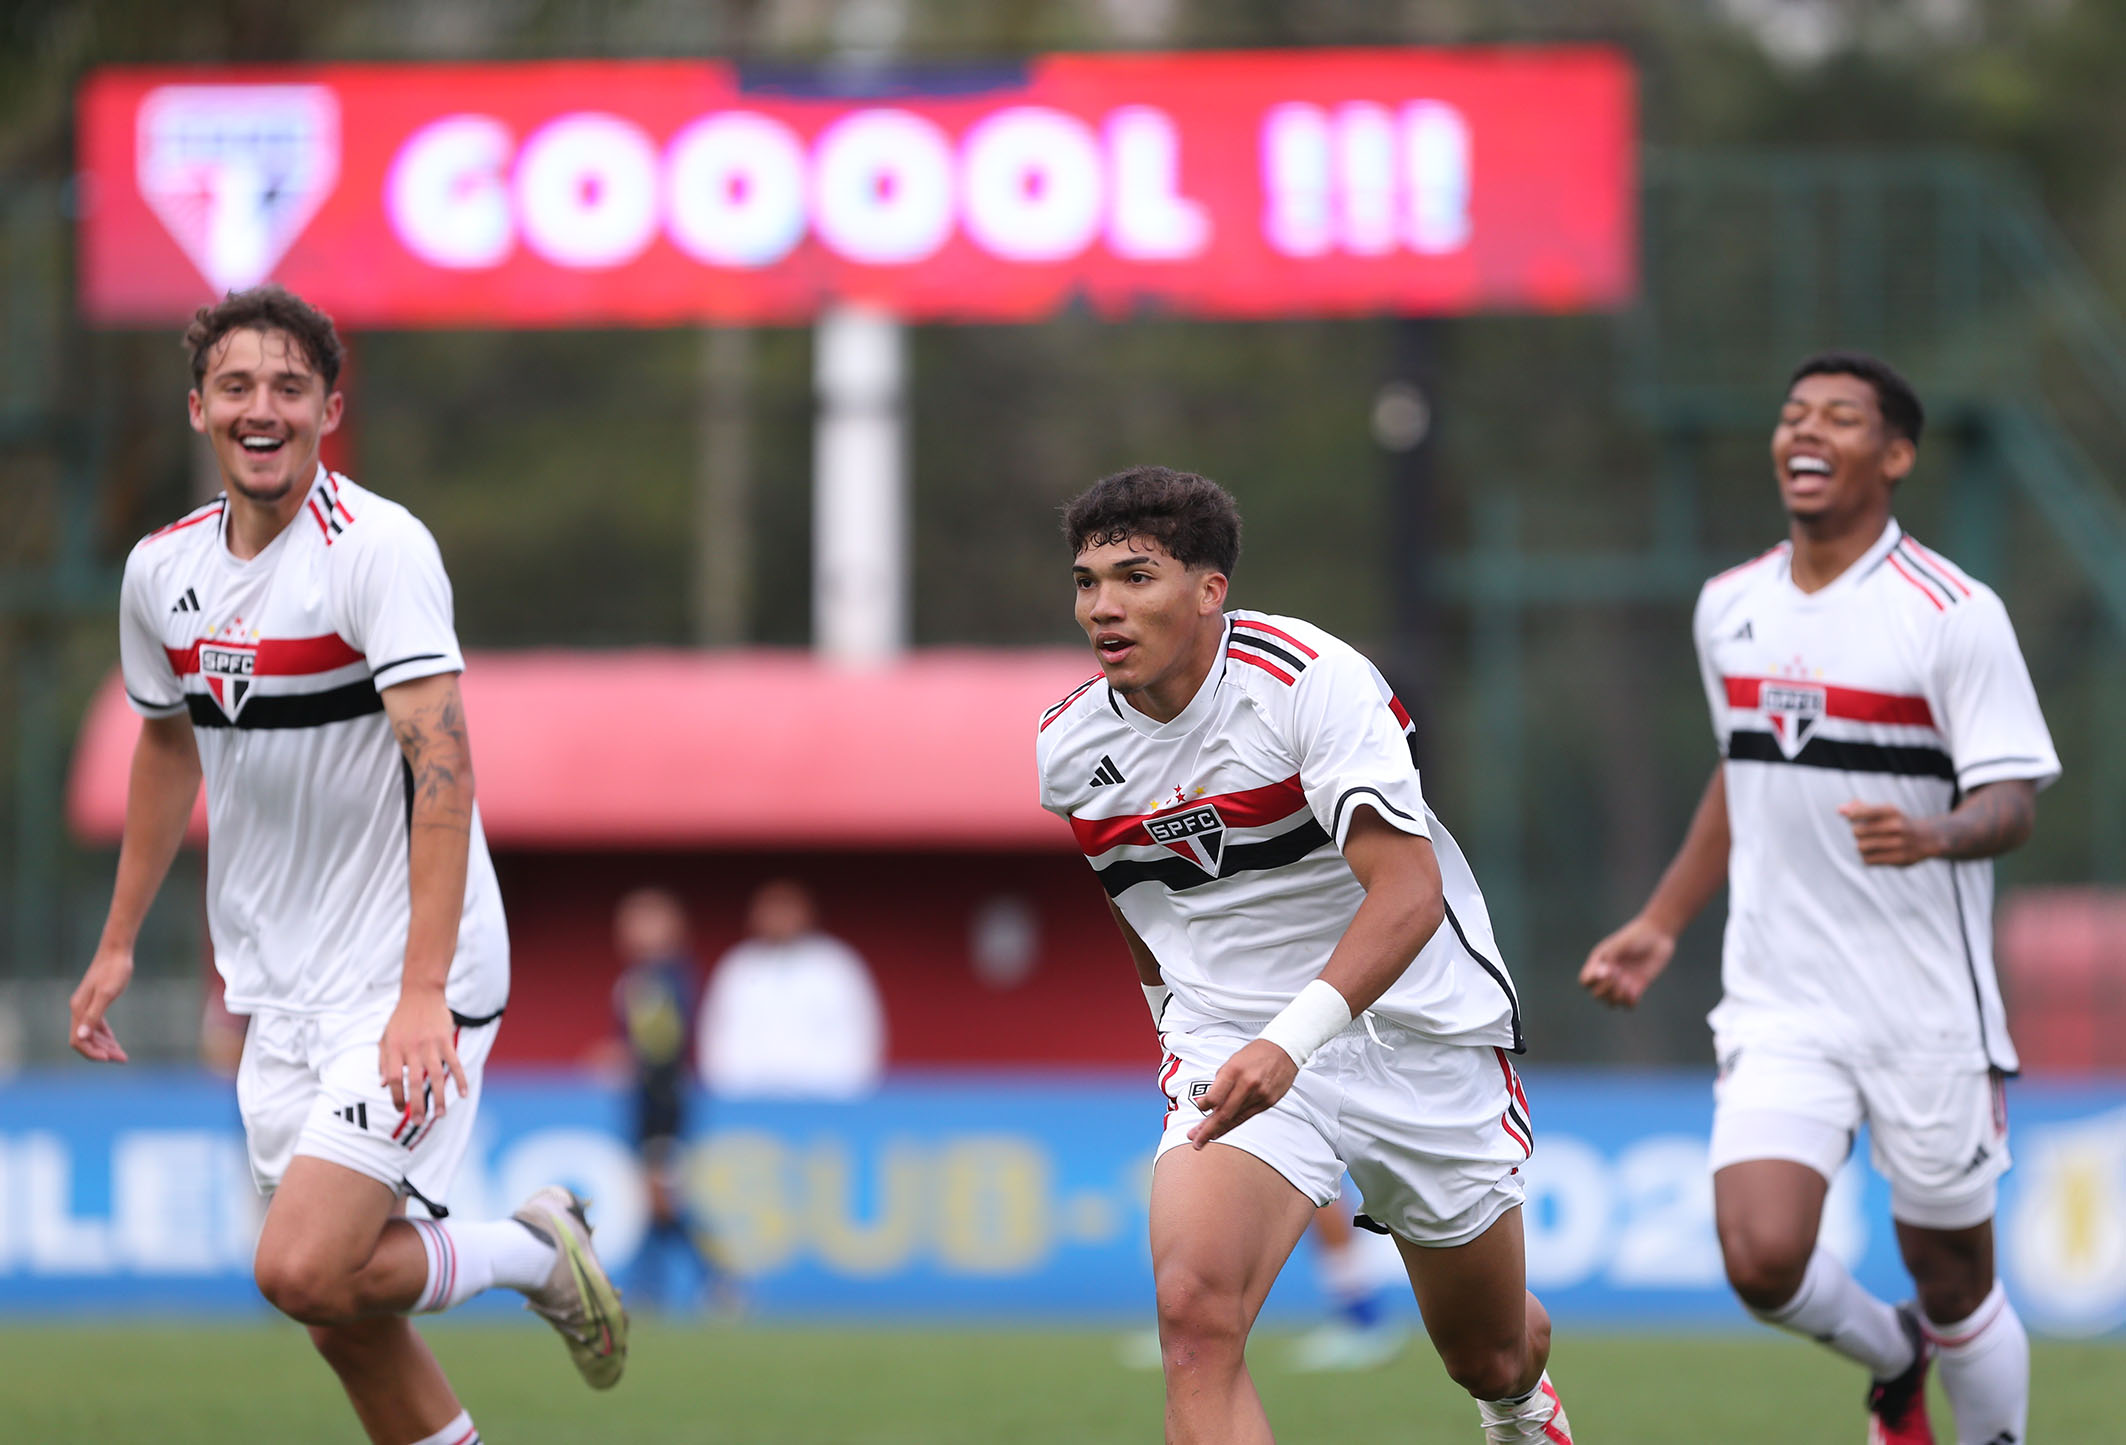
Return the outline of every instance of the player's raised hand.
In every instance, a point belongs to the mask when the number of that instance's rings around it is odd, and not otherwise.
[[[1193,1147],[1199,1150],[1250,1117],[1272,1107],[1288,1091],[1299,1070],[1291,1055],[1275,1042],[1258,1038],[1234,1053],[1219,1070],[1211,1086],[1197,1103],[1206,1115],[1187,1135]]]
[[[100,948],[70,999],[69,1041],[74,1050],[90,1060],[101,1062],[124,1063],[129,1059],[106,1019],[106,1012],[128,985],[135,969],[131,949],[106,946]]]
[[[1872,866],[1906,867],[1935,856],[1932,837],[1922,821],[1911,819],[1894,806],[1863,803],[1855,799],[1843,805],[1837,810],[1850,826],[1863,861]]]
[[[1598,943],[1590,953],[1579,975],[1580,984],[1602,1003],[1624,1008],[1633,1008],[1671,960],[1676,944],[1675,935],[1640,915]]]
[[[456,1026],[444,996],[440,991],[404,990],[380,1042],[380,1076],[395,1105],[403,1111],[417,1108],[425,1116],[441,1117],[447,1113],[449,1085],[454,1079],[461,1099],[469,1095],[469,1085],[455,1046]]]

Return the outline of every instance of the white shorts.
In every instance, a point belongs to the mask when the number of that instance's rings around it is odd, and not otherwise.
[[[1994,1214],[1998,1180],[2010,1166],[2004,1096],[1999,1075],[1983,1069],[1939,1069],[1853,1064],[1803,1051],[1723,1045],[1709,1160],[1712,1170],[1755,1159],[1783,1159],[1804,1164],[1831,1180],[1849,1156],[1856,1131],[1864,1121],[1870,1129],[1872,1164],[1890,1181],[1894,1218],[1923,1228],[1962,1229],[1982,1223]]]
[[[261,1193],[272,1194],[295,1155],[317,1157],[377,1179],[402,1195],[412,1195],[438,1213],[470,1142],[481,1096],[484,1065],[499,1028],[499,1016],[474,1024],[460,1019],[456,1045],[471,1093],[458,1099],[453,1082],[447,1110],[439,1120],[428,1116],[419,1105],[400,1111],[379,1081],[379,1042],[398,1000],[390,995],[356,1011],[315,1015],[261,1012],[252,1016],[238,1072],[237,1089],[253,1178]]]
[[[1520,1170],[1533,1148],[1525,1095],[1505,1052],[1488,1046],[1443,1045],[1387,1023],[1375,1022],[1380,1042],[1368,1035],[1363,1019],[1322,1047],[1299,1073],[1291,1090],[1274,1107],[1242,1122],[1219,1139],[1264,1160],[1317,1206],[1337,1199],[1347,1170],[1361,1193],[1366,1217],[1399,1237],[1426,1247],[1452,1247],[1472,1241],[1524,1197]],[[1202,1118],[1197,1101],[1228,1057],[1256,1036],[1257,1030],[1233,1025],[1208,1024],[1167,1031],[1159,1081],[1169,1105],[1159,1155],[1187,1143],[1187,1132]]]

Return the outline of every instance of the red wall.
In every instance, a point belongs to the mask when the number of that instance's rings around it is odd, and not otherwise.
[[[1158,1050],[1131,964],[1083,859],[1062,853],[501,853],[496,858],[512,939],[514,984],[494,1058],[504,1064],[574,1063],[611,1030],[610,987],[620,965],[611,944],[612,908],[626,891],[649,883],[671,889],[688,907],[704,971],[740,936],[748,896],[765,879],[790,876],[808,885],[819,902],[823,927],[861,952],[877,978],[888,1015],[890,1063],[901,1068],[944,1065],[1157,1066]],[[1038,920],[1039,954],[1030,976],[1013,988],[997,989],[978,979],[970,955],[970,921],[975,908],[1000,893],[1023,898]]]

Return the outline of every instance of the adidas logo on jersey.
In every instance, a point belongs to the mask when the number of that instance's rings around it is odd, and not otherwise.
[[[1090,782],[1090,786],[1097,787],[1124,783],[1126,779],[1110,756],[1103,754],[1098,767]]]
[[[364,1130],[369,1129],[366,1102],[359,1102],[334,1111],[332,1115]]]
[[[1741,626],[1731,637],[1730,641],[1753,640],[1753,627],[1751,621],[1746,620]]]
[[[185,591],[172,606],[170,610],[171,614],[179,614],[189,612],[197,613],[202,609],[194,591],[191,587],[187,587]]]

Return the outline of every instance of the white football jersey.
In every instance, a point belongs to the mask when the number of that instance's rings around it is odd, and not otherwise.
[[[1264,1024],[1321,972],[1365,895],[1340,850],[1360,804],[1405,833],[1430,838],[1439,858],[1448,919],[1371,1010],[1437,1042],[1525,1047],[1517,998],[1498,954],[1485,904],[1464,856],[1425,804],[1410,748],[1408,716],[1372,664],[1347,644],[1301,620],[1237,610],[1229,615],[1218,661],[1192,702],[1170,723],[1155,722],[1094,677],[1043,715],[1037,745],[1042,806],[1068,820],[1102,885],[1158,961],[1180,1018],[1200,1022]]]
[[[1866,866],[1839,807],[1850,801],[1893,805],[1910,817],[1941,815],[1981,784],[2013,779],[2052,782],[2060,767],[2006,611],[1995,593],[1904,534],[1894,519],[1872,548],[1827,587],[1805,594],[1791,581],[1787,543],[1706,583],[1696,607],[1694,637],[1724,768],[1731,837],[1722,1001],[1710,1017],[1723,1046],[1786,1042],[1871,1061],[1932,1060],[2016,1070],[1992,958],[1993,863],[1932,860],[1906,868]]]
[[[257,557],[239,561],[224,544],[224,503],[220,498],[136,544],[124,569],[120,624],[122,673],[133,708],[149,718],[189,713],[202,762],[209,820],[207,900],[211,938],[231,1011],[318,1013],[347,1010],[400,987],[410,912],[408,853],[413,781],[383,709],[382,688],[462,668],[447,577],[431,534],[406,509],[320,467],[304,509]],[[500,894],[476,809],[473,821],[463,913],[447,993],[451,1008],[467,1021],[501,1012],[508,991],[508,945]]]

